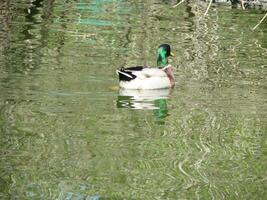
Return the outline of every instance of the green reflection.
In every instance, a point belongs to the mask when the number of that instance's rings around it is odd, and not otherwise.
[[[156,107],[157,107],[159,108],[154,110],[154,114],[156,117],[162,119],[160,118],[164,118],[168,115],[167,100],[165,99],[157,99],[159,100],[155,100],[154,103]]]

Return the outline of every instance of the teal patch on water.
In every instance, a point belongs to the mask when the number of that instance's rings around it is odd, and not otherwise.
[[[90,5],[86,3],[78,3],[76,6],[76,10],[88,11],[89,10],[96,13],[99,13],[103,11],[103,9],[97,5]]]
[[[91,25],[100,26],[112,26],[112,22],[103,20],[91,19],[80,19],[79,22],[81,24]]]

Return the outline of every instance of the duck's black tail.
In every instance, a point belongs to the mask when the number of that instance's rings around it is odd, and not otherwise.
[[[137,67],[121,68],[121,69],[116,71],[119,76],[119,81],[130,81],[136,78],[136,75],[133,74],[134,71],[140,71],[145,67],[141,66],[135,66]]]

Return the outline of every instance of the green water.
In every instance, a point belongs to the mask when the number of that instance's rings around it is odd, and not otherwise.
[[[104,200],[203,199],[266,199],[267,193],[267,29],[266,20],[255,31],[251,31],[265,13],[260,11],[232,9],[224,6],[211,7],[206,17],[203,16],[206,9],[205,5],[197,5],[189,2],[172,9],[172,1],[147,0],[143,1],[101,0],[53,1],[1,0],[0,5],[0,183],[0,199]],[[173,90],[139,91],[120,91],[115,88],[118,84],[115,70],[123,66],[146,65],[156,65],[155,53],[157,46],[162,43],[169,43],[177,56],[169,61],[175,68],[176,85]]]

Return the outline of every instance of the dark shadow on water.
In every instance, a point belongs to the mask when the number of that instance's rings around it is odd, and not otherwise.
[[[189,15],[183,19],[186,19],[184,20],[188,22],[188,31],[193,32],[194,30],[195,24],[194,20],[195,16],[194,12],[192,11],[192,7],[188,2],[186,5],[186,13]]]
[[[41,63],[42,53],[41,51],[44,46],[46,48],[49,35],[49,26],[52,22],[51,15],[54,3],[54,0],[42,1],[44,0],[37,0],[30,3],[25,3],[24,9],[20,9],[18,5],[14,4],[8,5],[8,7],[4,7],[2,12],[6,15],[14,16],[9,20],[5,21],[7,29],[6,29],[4,34],[8,36],[0,38],[0,43],[5,43],[3,53],[5,57],[5,64],[7,71],[20,73],[26,71],[31,71],[39,67],[40,63]],[[41,18],[37,16],[40,14]],[[21,48],[18,48],[18,44]]]

